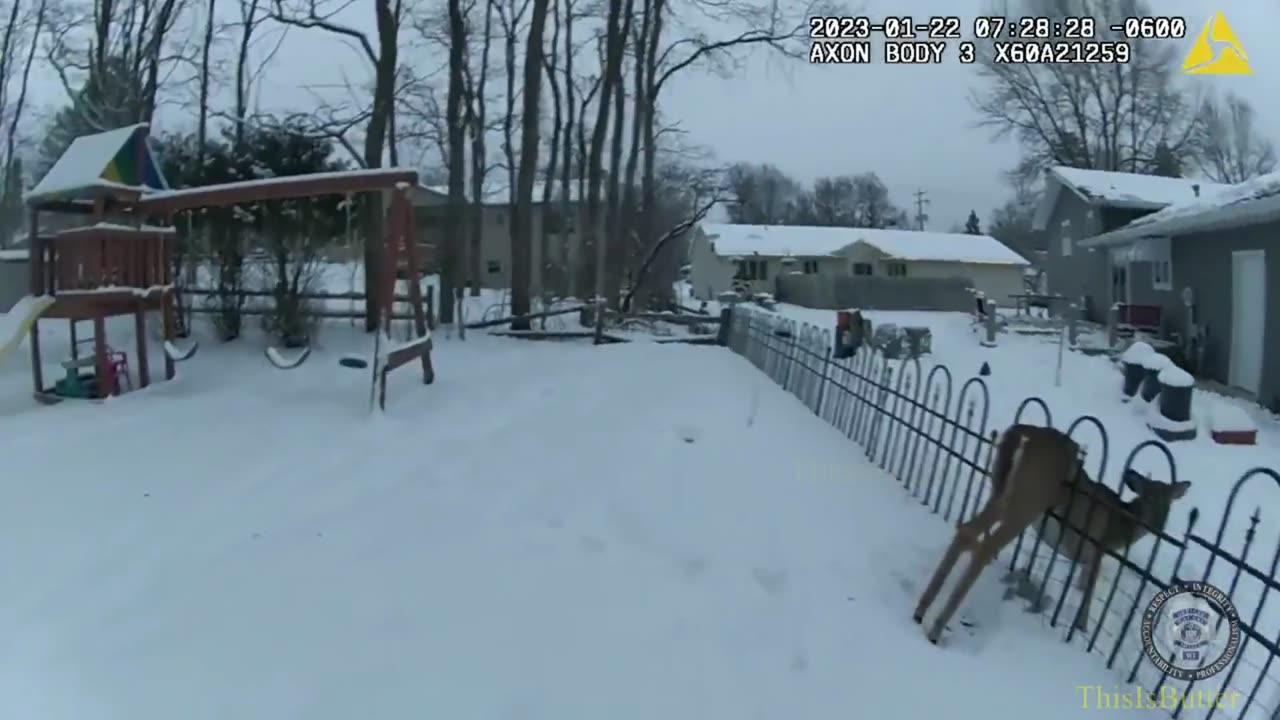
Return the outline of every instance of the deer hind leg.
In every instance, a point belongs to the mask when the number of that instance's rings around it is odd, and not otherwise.
[[[1003,547],[1019,535],[1026,528],[1016,525],[1001,524],[986,535],[971,551],[969,564],[941,611],[936,618],[927,636],[930,642],[936,644],[950,619],[958,609],[982,572]]]
[[[967,522],[957,525],[954,537],[921,597],[913,615],[915,622],[920,623],[928,609],[932,604],[962,552],[969,550],[971,555],[980,544],[979,536],[988,531],[999,515],[1000,508],[996,498],[992,497],[978,514]]]

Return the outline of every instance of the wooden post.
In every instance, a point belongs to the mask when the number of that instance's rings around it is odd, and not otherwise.
[[[49,291],[44,286],[43,248],[40,241],[38,221],[39,213],[38,209],[32,208],[30,217],[28,266],[29,278],[29,294],[36,296],[42,295]]]
[[[36,393],[42,393],[44,389],[43,385],[42,370],[42,363],[39,338],[39,319],[32,322],[30,333],[31,364],[34,389]]]
[[[414,241],[412,204],[409,195],[409,190],[406,188],[398,191],[393,201],[402,217],[401,236],[403,240],[409,286],[408,294],[412,308],[415,335],[419,338],[427,336],[429,331],[424,307],[419,265]],[[429,347],[420,354],[424,384],[430,384],[435,380]]]
[[[147,350],[145,314],[145,305],[147,301],[143,298],[138,298],[135,312],[135,330],[138,360],[139,388],[146,388],[149,384],[149,360]]]
[[[109,371],[105,337],[105,318],[100,314],[93,317],[94,337],[94,349],[95,371],[97,376],[98,392],[98,397],[105,398],[112,394],[112,389],[107,384]]]
[[[68,319],[70,332],[69,332],[71,344],[71,357],[74,361],[78,359],[78,347],[77,326],[77,322],[75,318]]]
[[[161,295],[161,310],[163,326],[163,335],[166,342],[174,340],[174,313],[172,289],[164,289]],[[169,354],[167,348],[164,354],[165,360],[165,380],[172,380],[176,374],[175,362]]]

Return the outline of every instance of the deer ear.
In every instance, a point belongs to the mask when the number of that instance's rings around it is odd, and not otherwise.
[[[1145,477],[1133,469],[1126,469],[1123,476],[1123,484],[1136,493],[1141,493],[1143,487],[1147,481]]]
[[[1174,499],[1179,499],[1183,497],[1189,489],[1192,484],[1188,481],[1180,481],[1172,484],[1172,493]]]

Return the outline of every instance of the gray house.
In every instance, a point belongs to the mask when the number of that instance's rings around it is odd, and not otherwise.
[[[1163,288],[1150,296],[1161,305],[1173,328],[1197,325],[1204,334],[1203,362],[1199,374],[1252,394],[1261,403],[1274,409],[1280,402],[1280,311],[1269,311],[1268,305],[1280,291],[1268,295],[1268,286],[1280,288],[1280,173],[1273,173],[1240,184],[1217,189],[1183,201],[1079,243],[1083,251],[1106,255],[1133,255],[1160,258],[1150,264],[1158,273],[1149,279]]]
[[[1136,304],[1160,304],[1173,291],[1168,272],[1169,258],[1158,252],[1159,246],[1149,244],[1134,248],[1122,244],[1112,247],[1082,247],[1080,241],[1124,226],[1138,218],[1179,202],[1197,199],[1198,194],[1217,192],[1225,186],[1197,180],[1061,167],[1051,167],[1046,170],[1044,191],[1033,221],[1033,229],[1044,233],[1046,252],[1044,260],[1048,291],[1081,302],[1087,319],[1097,322],[1105,321],[1108,308],[1115,303]]]

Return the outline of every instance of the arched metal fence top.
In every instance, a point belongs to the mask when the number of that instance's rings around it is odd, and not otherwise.
[[[1263,476],[1270,478],[1275,485],[1280,489],[1280,473],[1270,468],[1258,466],[1246,471],[1234,484],[1229,494],[1220,518],[1218,530],[1213,545],[1220,546],[1225,533],[1227,522],[1230,517],[1240,491],[1249,481],[1256,477]]]
[[[1034,405],[1038,406],[1042,413],[1043,419],[1043,426],[1048,427],[1053,427],[1052,414],[1047,404],[1042,398],[1036,396],[1032,396],[1024,399],[1019,405],[1015,413],[1012,424],[1031,424],[1030,422],[1023,419],[1023,414],[1028,406]]]
[[[976,376],[968,379],[961,387],[956,408],[956,418],[957,422],[961,421],[966,409],[975,411],[977,400],[981,399],[981,413],[979,427],[979,432],[985,432],[990,413],[990,393],[987,384],[983,378]]]
[[[1074,440],[1083,448],[1084,444],[1080,442],[1077,432],[1082,425],[1090,425],[1094,427],[1101,441],[1101,449],[1097,471],[1092,477],[1098,482],[1105,484],[1106,469],[1108,465],[1110,447],[1109,442],[1109,436],[1104,425],[1095,415],[1083,415],[1074,420],[1065,433]]]

